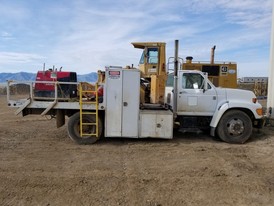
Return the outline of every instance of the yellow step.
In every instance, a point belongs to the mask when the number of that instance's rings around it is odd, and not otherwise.
[[[91,126],[98,125],[95,123],[82,123],[82,125],[86,125]]]
[[[96,93],[96,90],[83,90],[80,92],[85,93]]]
[[[83,133],[82,136],[97,136],[97,134],[95,133]]]
[[[98,102],[94,101],[83,101],[82,104],[96,104]]]
[[[82,116],[84,114],[89,115],[87,114],[92,115],[96,115],[98,113],[94,112],[82,112]]]

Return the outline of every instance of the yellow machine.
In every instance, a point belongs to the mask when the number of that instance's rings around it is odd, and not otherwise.
[[[167,77],[165,55],[166,57],[165,47],[165,43],[161,42],[136,42],[131,44],[136,48],[143,49],[143,52],[139,64],[139,68],[141,72],[141,78],[143,78],[143,87],[141,87],[141,103],[162,104],[164,103],[165,88]]]
[[[214,62],[215,49],[216,47],[215,45],[211,50],[211,61],[209,62],[194,62],[192,61],[193,57],[186,57],[186,61],[182,65],[182,69],[185,70],[199,70],[203,72],[207,72],[209,80],[217,87],[230,88],[237,88],[237,64],[233,62]]]
[[[136,48],[144,50],[143,51],[139,64],[139,68],[141,72],[141,77],[143,80],[141,88],[141,103],[159,104],[163,104],[164,102],[165,89],[167,77],[166,60],[166,52],[165,47],[166,43],[162,42],[135,42],[131,44]],[[237,64],[230,62],[214,62],[215,49],[215,45],[211,50],[211,62],[193,62],[191,57],[187,57],[185,62],[183,62],[180,69],[187,70],[198,70],[207,73],[209,79],[216,87],[233,88],[237,88]]]

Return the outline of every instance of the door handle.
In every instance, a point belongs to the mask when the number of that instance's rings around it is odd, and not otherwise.
[[[123,106],[128,106],[128,103],[127,102],[123,102]]]

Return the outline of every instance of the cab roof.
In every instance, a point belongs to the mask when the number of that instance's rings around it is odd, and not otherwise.
[[[165,46],[166,43],[164,42],[134,42],[130,43],[134,46],[134,48],[144,49],[146,47],[150,47],[161,46]]]

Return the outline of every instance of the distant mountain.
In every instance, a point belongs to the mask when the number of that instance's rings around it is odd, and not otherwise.
[[[97,73],[93,72],[92,73],[81,75],[77,75],[77,80],[80,82],[96,82],[97,80]]]
[[[18,72],[20,73],[0,73],[0,82],[5,82],[8,80],[27,81],[34,81],[36,76],[36,74],[32,73],[22,72]]]
[[[0,73],[0,83],[4,83],[8,80],[25,81],[35,81],[36,75],[36,73],[19,72],[17,73]],[[97,73],[93,72],[92,73],[81,75],[77,75],[77,78],[78,82],[96,82],[97,80]]]

